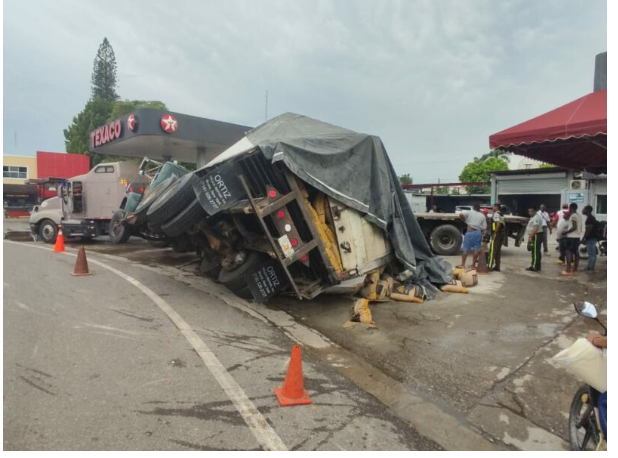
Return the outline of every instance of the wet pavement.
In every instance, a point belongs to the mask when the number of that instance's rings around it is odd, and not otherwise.
[[[201,300],[208,304],[213,300],[220,314],[234,308],[268,323],[268,335],[280,332],[305,344],[305,355],[312,358],[315,366],[329,371],[329,377],[347,379],[358,393],[368,392],[372,410],[397,417],[402,422],[395,428],[422,434],[448,449],[496,449],[557,450],[566,448],[566,422],[571,399],[579,383],[562,370],[553,367],[549,361],[552,356],[596,326],[576,316],[571,303],[585,298],[599,304],[606,319],[606,258],[599,258],[597,272],[572,278],[559,278],[555,252],[545,260],[542,273],[525,272],[529,255],[525,248],[505,247],[502,272],[479,277],[479,285],[471,289],[469,294],[440,294],[438,299],[420,304],[390,302],[372,304],[371,309],[378,328],[343,326],[350,316],[351,298],[322,295],[312,301],[300,301],[287,297],[274,298],[266,307],[247,303],[230,295],[224,288],[197,274],[198,261],[194,254],[154,248],[144,241],[132,239],[127,245],[113,246],[102,240],[86,244],[88,252],[107,262],[121,263],[136,271],[164,274],[181,283],[161,293],[167,300],[176,299],[185,284],[201,292]],[[190,311],[191,322],[203,323],[204,329],[219,330],[218,325],[208,321],[210,306],[195,305]],[[410,439],[419,449],[437,447],[433,441],[424,442],[418,435]],[[317,443],[309,440],[300,448],[313,449]],[[280,365],[284,365],[285,351],[279,350]],[[252,362],[242,369],[252,372],[256,363]],[[458,264],[458,258],[450,258],[451,264]]]
[[[283,382],[294,340],[279,328],[230,304],[238,304],[228,293],[215,293],[218,287],[201,278],[194,284],[180,276],[173,276],[154,267],[111,254],[98,254],[107,246],[100,242],[86,245],[91,276],[71,277],[75,256],[53,253],[44,244],[3,242],[4,256],[4,374],[4,450],[257,450],[266,448],[265,443],[281,444],[277,449],[323,450],[430,450],[440,448],[329,366],[305,351],[303,357],[304,384],[314,403],[307,406],[279,407],[272,390]],[[190,255],[173,254],[166,250],[155,250],[138,240],[124,247],[126,252],[141,252],[140,259],[145,260],[149,250],[187,268]],[[68,243],[70,253],[75,253],[74,246]]]
[[[585,299],[599,305],[605,320],[607,307],[606,280],[607,258],[599,258],[596,272],[592,274],[581,273],[573,278],[559,278],[561,267],[556,265],[557,253],[545,259],[543,272],[537,273],[524,271],[529,263],[529,253],[523,248],[508,247],[504,250],[502,272],[479,276],[479,285],[470,289],[470,294],[441,294],[437,300],[416,304],[389,302],[372,304],[371,309],[377,328],[367,328],[361,325],[344,328],[353,301],[331,296],[303,303],[279,297],[269,305],[285,310],[303,323],[318,330],[343,347],[353,349],[364,358],[423,397],[437,404],[469,427],[506,446],[527,450],[553,450],[567,448],[567,418],[572,397],[580,383],[562,370],[554,368],[548,359],[591,330],[599,330],[597,325],[576,315],[572,303]],[[459,263],[459,257],[446,258],[454,265]]]

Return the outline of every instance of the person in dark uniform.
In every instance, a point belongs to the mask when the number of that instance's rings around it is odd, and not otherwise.
[[[492,224],[491,228],[492,230],[489,252],[489,259],[488,266],[491,271],[500,272],[501,249],[506,235],[505,223],[505,219],[502,213],[501,205],[498,203],[494,203],[493,207]]]

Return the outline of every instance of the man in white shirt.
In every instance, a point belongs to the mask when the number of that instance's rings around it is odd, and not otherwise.
[[[543,250],[545,255],[549,256],[548,247],[548,237],[551,232],[551,228],[550,226],[551,220],[549,215],[544,204],[541,204],[538,212],[542,219],[542,229],[543,235],[542,233]]]
[[[480,206],[476,203],[471,211],[466,211],[460,212],[459,217],[465,221],[467,226],[462,248],[462,261],[460,267],[465,268],[465,263],[469,252],[473,251],[473,260],[471,268],[476,268],[476,266],[480,253],[482,238],[487,228],[487,218],[480,210]]]
[[[568,229],[564,233],[565,237],[566,259],[566,270],[560,273],[561,276],[570,276],[577,275],[579,263],[579,247],[583,232],[583,220],[580,214],[576,213],[578,207],[576,203],[572,203],[569,207],[570,216]],[[573,262],[573,268],[570,267]]]

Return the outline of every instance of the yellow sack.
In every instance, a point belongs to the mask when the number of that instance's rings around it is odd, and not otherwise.
[[[462,273],[456,278],[461,281],[462,285],[465,287],[469,287],[476,286],[478,283],[478,278],[477,271],[475,270],[470,270]]]
[[[372,317],[369,307],[369,301],[366,299],[358,299],[355,303],[351,311],[352,316],[351,321],[355,321],[371,325],[375,324]]]
[[[468,288],[463,286],[461,281],[455,280],[450,284],[447,284],[441,287],[442,292],[464,293],[468,293]]]

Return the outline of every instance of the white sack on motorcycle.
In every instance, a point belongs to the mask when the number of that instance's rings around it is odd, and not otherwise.
[[[591,386],[602,393],[607,391],[607,363],[606,352],[594,346],[586,338],[580,338],[570,347],[560,352],[552,358],[552,361],[570,372],[583,382]]]

